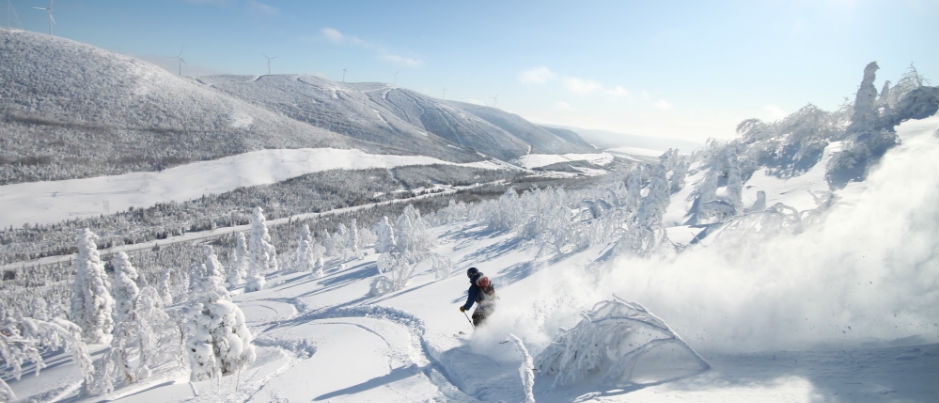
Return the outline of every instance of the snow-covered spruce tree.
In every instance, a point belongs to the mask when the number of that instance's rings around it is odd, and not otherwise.
[[[405,251],[409,256],[418,257],[429,250],[432,246],[432,240],[428,237],[426,226],[419,211],[410,204],[404,208],[395,225],[395,234],[399,251]]]
[[[235,373],[255,360],[255,352],[251,342],[253,337],[246,325],[244,315],[238,306],[231,302],[230,297],[217,271],[210,271],[207,267],[199,292],[187,308],[187,315],[185,343],[189,357],[191,370],[190,379],[195,382]]]
[[[225,269],[218,259],[213,247],[210,245],[204,245],[203,250],[205,257],[205,270],[206,275],[212,275],[216,276],[223,281],[223,286],[224,288]]]
[[[115,308],[113,312],[115,326],[113,335],[104,365],[109,367],[103,371],[103,377],[112,375],[120,382],[127,384],[135,383],[138,379],[138,366],[140,362],[139,330],[136,315],[136,304],[139,293],[139,289],[135,281],[139,277],[125,252],[117,252],[112,260],[112,265],[114,269],[114,280],[112,291],[115,302]],[[110,377],[105,384],[104,391],[109,392],[113,389]]]
[[[679,191],[685,186],[685,180],[690,163],[688,159],[680,155],[677,149],[670,149],[660,156],[660,164],[664,167],[668,174],[669,190],[671,194]]]
[[[73,286],[73,293],[71,301],[71,320],[82,329],[82,338],[89,343],[99,343],[104,342],[113,329],[112,311],[114,307],[114,302],[110,292],[110,283],[106,274],[95,243],[96,236],[90,229],[85,228],[78,231],[78,252],[75,264],[76,277]]]
[[[248,268],[250,260],[249,257],[250,256],[246,239],[244,233],[236,233],[235,246],[232,253],[232,260],[226,281],[229,288],[234,288],[243,284],[247,276]]]
[[[349,238],[349,230],[343,223],[339,223],[333,236],[330,240],[332,242],[335,255],[343,260],[349,259],[351,255],[348,244]]]
[[[200,290],[201,283],[206,274],[206,268],[204,264],[195,263],[190,266],[188,272],[188,295],[190,299],[194,297],[196,293]]]
[[[136,301],[134,314],[136,319],[139,351],[139,361],[136,376],[139,381],[149,377],[153,368],[157,368],[172,363],[179,363],[182,356],[180,340],[180,330],[175,320],[166,313],[163,298],[155,288],[147,286],[142,288],[139,293]]]
[[[245,292],[253,292],[263,289],[265,284],[265,279],[264,274],[278,271],[278,265],[275,248],[271,243],[271,239],[266,224],[266,220],[260,207],[255,207],[251,222],[251,230],[248,242],[249,262],[249,272],[245,288]]]
[[[133,317],[133,313],[135,308],[134,304],[139,293],[139,288],[136,283],[138,276],[137,272],[126,253],[122,251],[115,254],[112,261],[114,280],[112,288],[112,292],[115,302],[115,308],[113,311],[113,315],[115,322],[121,322]]]
[[[377,229],[379,233],[384,232],[382,241],[375,241],[383,251],[377,259],[378,271],[384,274],[372,281],[371,294],[376,295],[393,290],[402,290],[406,285],[408,280],[414,275],[417,265],[423,260],[427,258],[432,244],[426,233],[426,227],[418,210],[409,204],[399,217],[394,226],[379,224]]]
[[[351,256],[355,258],[362,258],[361,244],[361,240],[358,226],[357,221],[354,217],[351,221],[349,228],[349,233],[347,239],[347,248]]]
[[[833,155],[827,168],[826,178],[831,189],[840,189],[852,181],[860,181],[866,178],[869,168],[878,162],[886,151],[898,144],[900,140],[893,127],[906,119],[928,117],[935,113],[939,105],[939,95],[934,87],[921,87],[921,80],[902,78],[903,86],[894,87],[878,102],[876,89],[873,84],[878,66],[874,61],[866,66],[861,84],[856,95],[851,122],[843,137],[844,144],[843,150]],[[892,100],[900,100],[891,106]]]
[[[641,256],[650,253],[667,240],[663,218],[670,202],[670,189],[665,168],[662,164],[657,164],[652,170],[649,184],[646,188],[646,196],[642,198],[634,219],[632,230],[638,231],[638,237],[641,241],[636,250]]]
[[[164,268],[161,272],[160,278],[157,287],[158,292],[164,305],[170,305],[174,302],[174,298],[172,290],[172,277],[173,269],[169,268]]]
[[[523,216],[518,201],[519,197],[514,189],[508,189],[498,200],[483,202],[488,207],[480,209],[483,213],[489,229],[495,231],[509,231],[515,229],[521,222]]]
[[[312,273],[314,277],[319,277],[323,275],[321,268],[316,266],[318,260],[314,246],[314,240],[308,225],[304,224],[301,228],[300,237],[295,255],[296,255],[295,270],[301,272],[308,272]]]
[[[374,226],[374,231],[377,237],[374,248],[376,253],[382,254],[383,253],[388,253],[396,249],[397,245],[394,228],[391,222],[387,216],[383,216],[381,221]]]

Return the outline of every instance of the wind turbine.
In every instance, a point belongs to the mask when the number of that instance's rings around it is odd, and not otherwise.
[[[271,62],[272,60],[277,58],[276,56],[274,57],[270,57],[266,55],[264,55],[267,59],[268,76],[269,75],[271,75]]]
[[[32,7],[35,9],[42,10],[46,10],[48,15],[49,23],[49,34],[52,35],[53,31],[52,27],[55,22],[53,15],[53,1],[55,0],[50,0],[49,3],[48,7]]]
[[[181,76],[181,69],[183,64],[185,64],[185,61],[182,56],[183,52],[183,48],[181,46],[181,49],[177,57],[178,65],[178,75]]]

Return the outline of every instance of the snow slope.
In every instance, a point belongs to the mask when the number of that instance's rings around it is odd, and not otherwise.
[[[939,309],[934,302],[939,298],[939,226],[934,225],[939,209],[939,137],[935,136],[939,118],[901,125],[902,144],[889,151],[865,182],[853,184],[840,191],[824,221],[795,233],[759,233],[747,228],[729,228],[715,242],[690,246],[682,254],[638,258],[625,255],[598,262],[605,248],[599,245],[567,255],[545,254],[537,242],[521,242],[514,232],[495,232],[473,219],[430,228],[436,253],[449,258],[453,267],[440,279],[425,267],[401,291],[371,297],[370,282],[378,273],[373,252],[361,258],[330,262],[325,277],[315,279],[307,273],[271,273],[266,290],[234,296],[254,335],[259,358],[250,368],[221,380],[190,383],[186,370],[163,372],[148,381],[89,399],[74,399],[79,373],[66,358],[35,376],[10,384],[21,399],[37,396],[42,400],[146,402],[159,401],[522,401],[525,396],[518,370],[523,358],[507,340],[515,334],[536,357],[562,329],[574,326],[585,309],[613,294],[641,303],[665,321],[710,363],[710,371],[668,382],[644,384],[578,384],[553,388],[551,377],[535,371],[534,399],[541,401],[936,401],[939,397]],[[494,280],[501,298],[499,308],[487,326],[473,331],[458,309],[467,286],[464,270],[472,264]],[[759,181],[764,187],[767,194],[784,195],[790,182]]]
[[[458,164],[424,156],[403,156],[370,154],[357,150],[322,148],[318,149],[297,149],[261,150],[218,159],[187,164],[157,172],[138,172],[120,175],[56,181],[33,182],[0,186],[0,210],[18,213],[0,215],[0,227],[19,226],[26,223],[37,224],[50,224],[77,217],[91,216],[124,210],[130,207],[147,207],[159,203],[174,201],[179,202],[195,199],[203,195],[221,193],[241,187],[270,184],[305,174],[335,169],[356,170],[375,168],[392,168],[402,166],[443,164],[492,169],[501,169],[500,165],[484,161],[473,163]]]

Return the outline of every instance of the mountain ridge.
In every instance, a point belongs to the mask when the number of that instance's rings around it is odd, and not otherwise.
[[[566,153],[593,150],[587,143],[571,136],[559,136],[518,116],[499,111],[451,101],[438,100],[413,91],[375,83],[339,83],[317,77],[296,75],[179,77],[151,63],[64,38],[18,30],[0,29],[0,83],[0,163],[0,184],[67,179],[159,170],[185,163],[218,158],[261,149],[282,148],[354,148],[373,153],[429,156],[456,162],[470,162],[493,158],[510,161],[529,152]]]

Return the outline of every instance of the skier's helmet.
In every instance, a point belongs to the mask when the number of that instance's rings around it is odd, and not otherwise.
[[[471,277],[479,273],[479,270],[477,269],[478,268],[472,267],[467,270],[467,276],[470,277]]]

